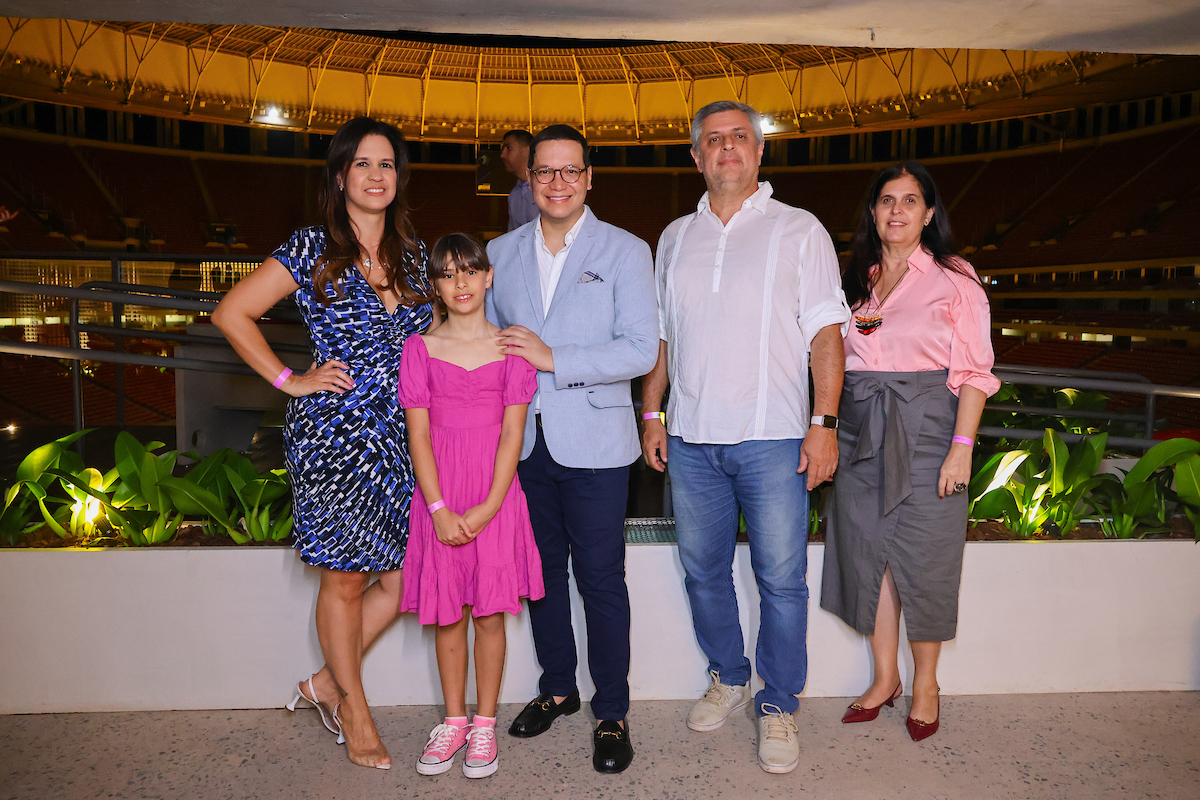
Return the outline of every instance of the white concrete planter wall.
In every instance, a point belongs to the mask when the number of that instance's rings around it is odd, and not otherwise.
[[[317,578],[290,550],[281,548],[184,548],[135,550],[0,550],[0,713],[280,707],[296,680],[309,674],[321,661],[312,624]],[[958,639],[945,647],[939,679],[946,694],[1178,690],[1200,690],[1200,546],[1184,541],[968,543],[965,560]],[[694,641],[676,548],[671,545],[630,545],[627,562],[633,612],[633,699],[692,699],[707,685],[705,662]],[[431,634],[406,614],[366,658],[365,681],[370,702],[377,705],[440,703]],[[810,545],[809,696],[854,696],[868,683],[869,667],[865,641],[818,605],[823,545]],[[502,702],[524,702],[536,693],[537,668],[526,617],[509,619],[509,648]],[[749,643],[757,633],[757,600],[746,546],[738,546],[734,573]],[[586,698],[592,689],[583,666],[579,683]],[[576,632],[583,639],[582,609],[576,605]]]

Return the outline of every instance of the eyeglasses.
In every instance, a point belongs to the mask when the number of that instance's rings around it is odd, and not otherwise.
[[[530,173],[539,184],[549,184],[553,182],[556,173],[561,176],[562,180],[566,183],[573,184],[577,183],[580,177],[586,170],[575,166],[567,166],[562,168],[554,169],[546,167],[541,167],[530,170]]]

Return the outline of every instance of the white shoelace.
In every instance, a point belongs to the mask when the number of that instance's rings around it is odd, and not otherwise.
[[[710,671],[711,683],[703,698],[705,702],[721,706],[727,705],[728,703],[737,692],[737,688],[720,682],[718,674]]]
[[[770,739],[777,739],[790,742],[792,735],[798,733],[798,727],[791,715],[785,714],[778,707],[768,704],[764,704],[764,710],[771,709],[764,716],[766,720],[766,727],[763,738]]]
[[[490,762],[495,751],[495,728],[491,726],[485,727],[473,727],[468,734],[468,742],[467,761],[479,760],[485,762]]]
[[[432,730],[423,755],[435,755],[442,756],[446,755],[449,748],[454,742],[462,728],[444,723],[437,726]]]

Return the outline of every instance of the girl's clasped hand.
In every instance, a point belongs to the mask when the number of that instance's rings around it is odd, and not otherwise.
[[[476,505],[461,516],[447,507],[440,508],[431,515],[438,540],[445,545],[458,546],[472,542],[495,516],[495,512],[485,509],[483,505]]]

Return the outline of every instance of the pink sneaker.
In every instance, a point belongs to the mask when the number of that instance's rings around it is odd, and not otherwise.
[[[498,769],[498,751],[494,725],[487,726],[472,726],[467,738],[468,746],[466,757],[463,763],[463,771],[465,776],[469,778],[483,778],[491,775]]]
[[[424,751],[417,763],[418,774],[430,776],[441,774],[452,768],[454,756],[467,745],[468,727],[464,719],[463,725],[441,723],[432,730]]]

